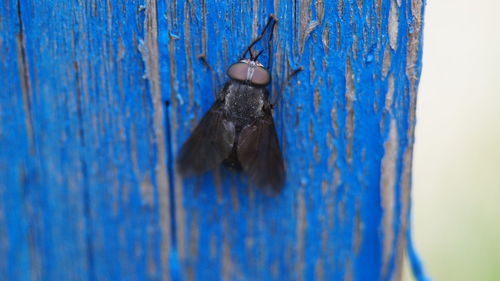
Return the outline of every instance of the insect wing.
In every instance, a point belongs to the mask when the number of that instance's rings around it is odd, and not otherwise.
[[[186,176],[196,175],[201,174],[218,166],[231,152],[234,144],[235,132],[234,124],[226,118],[222,100],[217,100],[203,118],[195,129],[192,134],[182,147],[177,162],[178,168],[180,173]]]
[[[263,117],[256,120],[253,124],[246,127],[241,131],[238,142],[238,157],[244,171],[252,180],[256,184],[261,187],[271,187],[274,194],[278,193],[283,186],[285,179],[285,169],[276,131],[273,118],[270,110],[266,110]]]

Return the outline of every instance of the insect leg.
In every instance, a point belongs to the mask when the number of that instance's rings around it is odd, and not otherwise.
[[[267,29],[271,24],[272,22],[272,31],[274,28],[275,23],[276,25],[277,19],[273,16],[275,15],[270,15],[269,19],[264,28],[258,37],[253,40],[250,44],[245,50],[243,54],[241,55],[240,60],[244,59],[247,53],[250,52],[251,56],[252,56],[251,52],[250,51],[252,47],[262,39]]]
[[[280,99],[285,88],[294,76],[298,74],[299,72],[303,70],[303,68],[302,66],[292,71],[282,83],[281,82],[280,88],[278,93],[271,101],[271,105],[273,106],[279,102],[279,98]]]
[[[214,95],[216,99],[217,97],[218,89],[220,89],[221,84],[219,78],[214,70],[210,65],[206,57],[206,54],[203,53],[197,56],[202,62],[209,70],[211,72],[212,78],[212,84],[213,84],[217,83],[215,88],[214,91]]]

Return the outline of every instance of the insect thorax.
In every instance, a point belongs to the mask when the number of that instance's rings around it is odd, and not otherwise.
[[[258,87],[234,80],[229,80],[224,87],[224,96],[225,102],[224,107],[230,118],[234,120],[237,127],[248,125],[257,118],[263,116],[263,107],[268,101],[268,93],[266,87]]]

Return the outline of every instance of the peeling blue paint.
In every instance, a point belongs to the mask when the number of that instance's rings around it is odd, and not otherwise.
[[[409,223],[409,194],[416,91],[421,68],[421,21],[424,5],[419,1],[349,1],[341,0],[261,1],[166,1],[144,0],[95,2],[18,0],[5,2],[0,9],[0,172],[0,275],[12,280],[398,280]],[[196,57],[203,52],[221,80],[225,80],[225,72],[264,24],[270,13],[279,19],[274,40],[272,92],[276,93],[283,78],[294,68],[302,65],[305,70],[287,87],[274,114],[288,173],[287,186],[278,197],[267,197],[243,175],[221,169],[198,178],[182,179],[175,173],[174,158],[182,143],[213,101],[214,82],[209,71]],[[396,147],[392,210],[382,205],[381,180],[385,147]],[[391,2],[398,21],[395,46],[391,46],[389,33]],[[390,138],[391,119],[395,122],[397,141],[393,146],[383,146]],[[387,265],[383,264],[384,240],[391,236]],[[384,226],[383,215],[391,211],[394,219]],[[388,97],[389,79],[394,79],[394,93]],[[416,44],[410,38],[417,31]],[[150,44],[157,44],[157,54]],[[160,107],[165,115],[157,116]],[[157,170],[163,165],[168,171]],[[160,83],[160,93],[154,86]],[[158,150],[164,146],[165,155]]]

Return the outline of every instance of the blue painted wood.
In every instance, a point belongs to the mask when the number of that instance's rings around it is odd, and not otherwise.
[[[2,72],[10,74],[2,77],[2,84],[10,88],[2,88],[1,185],[1,233],[0,271],[11,280],[131,280],[158,279],[163,275],[162,262],[162,245],[170,243],[169,228],[163,227],[162,217],[168,216],[168,209],[160,213],[160,192],[156,185],[158,155],[153,122],[153,102],[145,64],[146,17],[151,11],[143,1],[109,1],[105,4],[83,1],[4,1],[1,12],[9,14],[2,21]]]
[[[20,26],[15,3],[11,3],[0,9],[0,62],[0,82],[2,86],[0,93],[0,211],[0,251],[1,255],[0,268],[0,276],[6,276],[21,280],[29,278],[29,271],[21,272],[15,269],[29,268],[29,260],[28,237],[22,234],[27,232],[28,225],[23,215],[24,211],[23,205],[18,203],[23,201],[22,190],[23,177],[29,158],[29,141],[26,121],[29,117],[25,115],[23,96],[20,94],[23,86],[21,72],[22,66],[16,56],[10,57],[18,52],[18,43],[21,38],[17,37]],[[12,249],[12,244],[17,245],[16,249]],[[9,267],[6,261],[12,261]]]
[[[199,1],[113,0],[105,1],[4,1],[0,9],[0,81],[3,86],[0,94],[0,276],[13,280],[399,280],[405,251],[410,201],[411,164],[415,119],[415,101],[421,66],[421,39],[423,8],[422,0],[328,1]],[[282,80],[290,70],[301,65],[305,68],[286,90],[274,113],[287,168],[287,183],[282,194],[270,198],[249,183],[247,177],[222,169],[197,178],[183,179],[175,172],[175,154],[214,99],[215,80],[196,56],[203,53],[223,81],[226,68],[237,59],[246,46],[261,29],[270,13],[279,18],[275,36],[272,93],[276,93]]]

